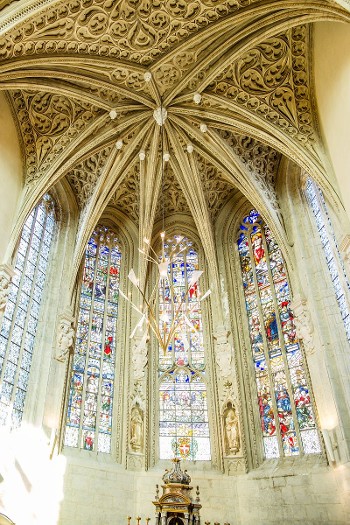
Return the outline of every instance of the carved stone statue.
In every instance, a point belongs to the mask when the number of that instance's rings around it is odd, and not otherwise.
[[[216,342],[215,355],[219,373],[220,373],[221,377],[228,377],[232,372],[232,355],[233,353],[232,348],[227,339],[228,332],[224,330],[220,330],[214,335]]]
[[[72,327],[73,319],[69,314],[62,314],[60,317],[57,335],[56,358],[59,361],[63,362],[66,358],[73,344],[74,328]]]
[[[143,445],[143,413],[138,404],[136,404],[132,409],[131,413],[130,434],[130,445],[132,450],[136,452],[142,451]]]
[[[315,334],[314,327],[311,315],[308,308],[306,299],[298,296],[292,301],[291,307],[294,313],[294,321],[296,328],[297,334],[303,341],[305,350],[307,354],[312,355],[315,351]]]
[[[4,310],[6,306],[8,296],[10,288],[10,284],[11,280],[14,275],[14,271],[10,266],[6,264],[2,264],[0,267],[0,311]]]
[[[137,381],[144,377],[145,373],[144,369],[147,363],[147,348],[148,334],[146,333],[141,337],[135,335],[135,343],[132,349],[132,360],[134,377]]]
[[[224,413],[224,425],[226,448],[226,455],[234,455],[238,452],[239,448],[239,433],[238,420],[235,409],[231,402],[229,402],[226,409]]]

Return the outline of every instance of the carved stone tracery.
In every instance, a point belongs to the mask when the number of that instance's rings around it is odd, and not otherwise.
[[[156,216],[155,221],[162,219],[162,210],[164,205],[165,214],[167,216],[173,213],[179,213],[191,215],[190,209],[184,195],[173,171],[169,165],[167,165],[164,178],[164,182],[162,190],[156,210]]]
[[[106,162],[110,155],[113,147],[109,146],[104,149],[99,151],[90,157],[82,161],[71,169],[67,174],[67,178],[74,191],[79,207],[83,208],[86,203],[93,192],[97,181],[102,172]]]
[[[275,182],[281,156],[282,155],[270,147],[250,137],[236,134],[224,129],[218,129],[218,133],[232,149],[235,154],[240,160],[249,173],[251,173],[258,185],[276,211],[279,207],[275,190]]]
[[[219,212],[223,206],[234,193],[235,189],[231,184],[224,180],[224,177],[215,166],[197,153],[196,156],[198,168],[202,181],[203,188],[211,217],[212,221],[214,222]]]
[[[256,0],[194,0],[190,3],[183,0],[162,2],[158,0],[146,1],[120,0],[114,3],[108,0],[84,1],[75,0],[69,3],[63,3],[42,13],[40,17],[29,20],[0,40],[0,57],[7,58],[27,53],[50,53],[75,52],[112,57],[148,65],[175,45],[204,27],[226,15],[250,4]]]
[[[240,105],[268,120],[304,144],[312,143],[315,139],[311,114],[312,110],[310,102],[308,63],[308,28],[304,26],[299,26],[291,29],[282,34],[271,37],[247,52],[217,77],[207,88],[208,93],[212,92],[226,98],[234,100]]]
[[[109,204],[114,206],[121,211],[138,225],[139,217],[140,182],[140,170],[139,165],[137,162],[129,171],[125,179],[116,191],[109,203]]]
[[[37,178],[48,169],[55,158],[57,158],[74,138],[100,112],[97,108],[83,102],[78,102],[61,95],[49,93],[17,90],[11,93],[13,103],[21,128],[23,141],[26,154],[26,182],[28,183]]]

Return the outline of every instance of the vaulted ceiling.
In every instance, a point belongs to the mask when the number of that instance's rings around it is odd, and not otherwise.
[[[166,214],[179,213],[192,216],[205,246],[212,246],[213,226],[221,209],[234,193],[240,192],[261,210],[277,211],[275,180],[282,154],[291,158],[306,169],[324,177],[322,147],[317,130],[312,95],[310,28],[313,22],[322,20],[349,21],[349,14],[336,1],[254,0],[84,0],[56,1],[42,0],[29,2],[2,2],[0,14],[0,87],[7,92],[13,108],[23,146],[25,182],[28,197],[23,205],[24,215],[41,195],[61,179],[68,181],[81,213],[81,242],[85,242],[92,228],[107,206],[113,206],[132,220],[139,229],[140,238],[151,237],[155,222],[161,218],[163,203]],[[161,165],[161,135],[164,139],[164,151],[170,154],[163,180]],[[159,107],[166,109],[163,127],[159,125]]]

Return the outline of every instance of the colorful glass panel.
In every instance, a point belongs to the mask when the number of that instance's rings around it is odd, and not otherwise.
[[[159,280],[159,327],[162,334],[169,333],[172,319],[180,307],[181,312],[174,335],[168,346],[166,354],[161,351],[159,356],[160,378],[160,458],[167,459],[176,456],[191,460],[207,460],[211,459],[206,391],[204,376],[205,368],[200,286],[198,282],[190,286],[190,281],[194,271],[198,270],[198,256],[190,241],[184,237],[176,236],[165,243],[165,256],[170,257],[172,262],[168,265],[168,278]],[[171,254],[175,250],[179,253],[172,259]]]
[[[296,333],[293,313],[290,307],[290,294],[284,260],[281,252],[270,230],[263,222],[257,210],[252,210],[248,216],[243,219],[238,240],[238,247],[254,367],[265,457],[293,456],[302,453],[320,453],[321,449],[303,362],[303,355]]]
[[[327,265],[330,275],[343,322],[348,341],[350,342],[350,306],[347,297],[347,290],[350,286],[340,254],[332,225],[324,198],[322,192],[315,182],[310,178],[307,179],[305,192],[315,220],[316,227],[319,234]]]
[[[46,194],[38,205],[29,216],[24,225],[16,257],[15,268],[15,274],[10,285],[10,289],[8,299],[4,313],[0,334],[0,424],[12,427],[18,427],[22,421],[30,370],[32,362],[35,338],[49,259],[50,250],[54,236],[55,220],[54,202],[50,195]]]
[[[94,233],[89,241],[86,251],[81,290],[78,323],[72,369],[65,438],[65,445],[75,447],[109,453],[111,448],[113,396],[115,381],[116,330],[118,311],[119,283],[121,256],[117,238],[108,228],[101,226]]]

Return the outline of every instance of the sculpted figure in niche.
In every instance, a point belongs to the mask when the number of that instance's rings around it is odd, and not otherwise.
[[[226,455],[234,455],[238,452],[240,444],[239,441],[239,435],[238,420],[235,409],[231,402],[229,402],[226,409],[224,413],[224,423],[226,451]]]
[[[59,326],[57,337],[57,342],[56,359],[61,362],[65,360],[73,343],[74,330],[71,325],[72,321],[67,319],[62,319]]]
[[[138,452],[142,451],[143,441],[143,414],[137,403],[132,409],[131,414],[130,437],[130,445],[133,451]]]

